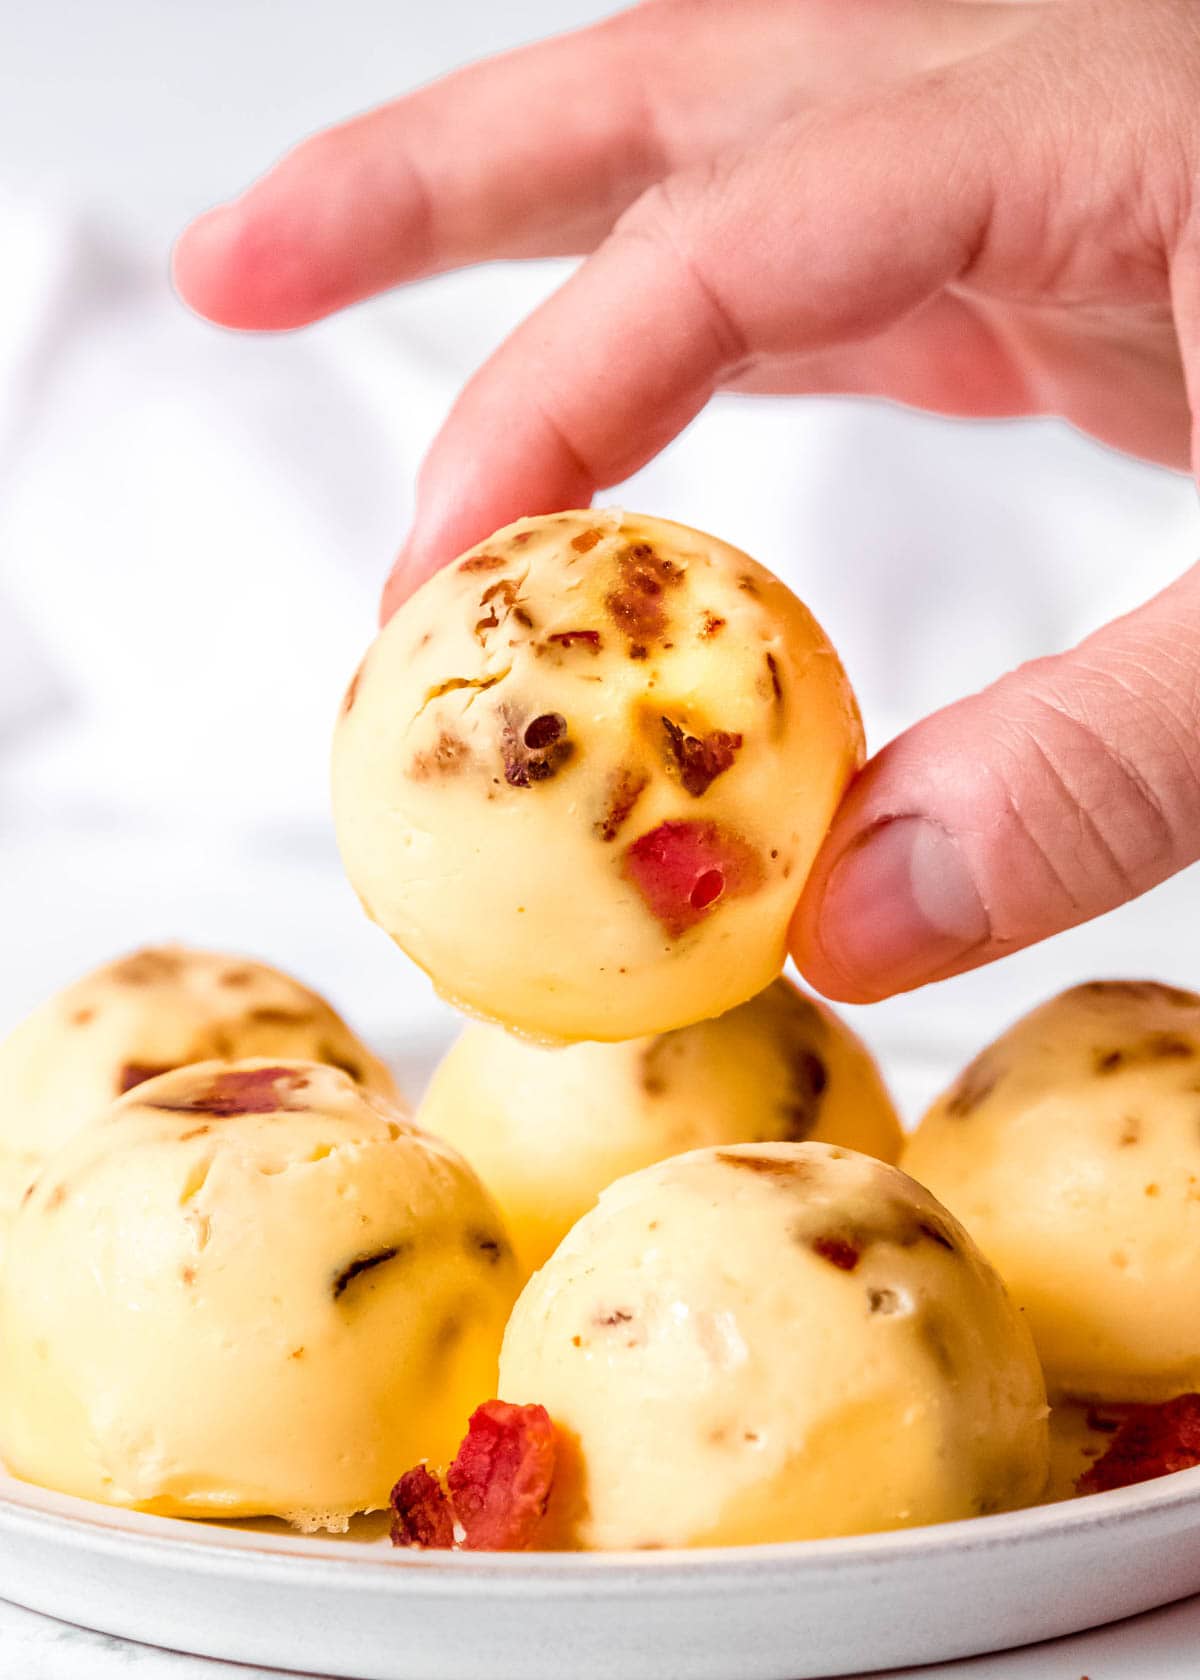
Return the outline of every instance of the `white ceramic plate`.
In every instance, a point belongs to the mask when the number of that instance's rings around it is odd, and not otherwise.
[[[387,1544],[381,1518],[342,1538],[305,1538],[269,1525],[212,1525],[121,1513],[0,1478],[0,1595],[35,1610],[127,1638],[212,1657],[363,1680],[672,1680],[807,1680],[943,1660],[1062,1635],[1130,1615],[1200,1590],[1200,1473],[1199,1469],[1071,1503],[883,1536],[694,1552],[497,1556],[396,1553]]]
[[[209,1657],[360,1680],[806,1680],[937,1662],[1074,1633],[1200,1592],[1200,1469],[1071,1503],[887,1535],[714,1551],[486,1556],[398,1553],[387,1544],[385,1519],[363,1519],[344,1537],[302,1537],[273,1522],[219,1525],[156,1518],[77,1501],[10,1479],[0,1468],[0,1597],[71,1622],[130,1639]],[[443,1033],[393,1047],[403,1089],[417,1094],[443,1045]],[[907,1076],[921,1100],[946,1077],[901,1060],[887,1071],[904,1096]],[[1058,1482],[1065,1487],[1081,1466],[1066,1456]]]

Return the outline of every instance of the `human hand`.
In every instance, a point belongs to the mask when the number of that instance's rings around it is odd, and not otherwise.
[[[175,266],[181,294],[201,312],[235,327],[293,328],[403,280],[485,259],[591,251],[574,276],[511,337],[464,391],[422,469],[415,526],[388,592],[393,606],[441,561],[520,513],[579,505],[639,468],[718,390],[866,392],[957,414],[1059,413],[1116,446],[1182,467],[1189,459],[1188,383],[1200,380],[1200,273],[1191,187],[1200,166],[1200,15],[1190,0],[1068,0],[1046,5],[976,4],[963,0],[656,0],[597,27],[477,66],[301,146],[236,202],[202,218],[181,239]],[[839,812],[795,918],[794,947],[806,975],[830,995],[864,1001],[984,962],[1124,902],[1200,856],[1200,572],[1191,573],[1137,613],[915,726],[867,765]]]

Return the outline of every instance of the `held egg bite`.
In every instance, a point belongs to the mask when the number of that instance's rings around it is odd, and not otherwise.
[[[864,749],[858,710],[836,653],[808,611],[779,581],[735,548],[675,523],[612,511],[582,511],[516,522],[443,569],[406,602],[375,642],[347,693],[334,744],[334,810],[345,869],[368,912],[432,977],[441,992],[464,1009],[543,1038],[617,1040],[669,1029],[729,1009],[764,988],[782,968],[789,919],[838,800]]]
[[[577,1469],[562,1481],[550,1519],[568,1540],[590,1549],[722,1545],[824,1537],[913,1526],[1019,1507],[1039,1498],[1048,1474],[1047,1407],[1033,1343],[1001,1284],[961,1227],[922,1189],[894,1168],[830,1145],[754,1144],[702,1150],[647,1168],[609,1187],[524,1289],[510,1320],[501,1357],[500,1394],[506,1401],[544,1405]]]
[[[260,1056],[311,1059],[339,1067],[374,1090],[396,1098],[392,1077],[323,999],[283,971],[247,958],[173,945],[139,949],[82,977],[40,1006],[0,1042],[0,1240],[22,1197],[52,1152],[123,1093],[170,1068],[208,1060]]]
[[[46,1487],[105,1503],[183,1517],[283,1516],[303,1526],[342,1526],[353,1512],[385,1506],[399,1465],[450,1458],[474,1406],[494,1392],[500,1338],[518,1283],[499,1214],[470,1169],[450,1147],[418,1131],[393,1104],[326,1065],[253,1060],[182,1068],[139,1086],[63,1147],[46,1168],[14,1221],[0,1289],[0,1451],[13,1474]]]
[[[985,1049],[929,1111],[907,1145],[903,1165],[947,1204],[969,1229],[1028,1315],[1052,1393],[1106,1401],[1159,1401],[1200,1387],[1200,1327],[1195,1286],[1200,1275],[1200,996],[1173,987],[1140,981],[1098,981],[1073,988],[1031,1012]]]
[[[903,1140],[895,1109],[868,1050],[832,1010],[781,978],[756,997],[721,1016],[650,1038],[544,1049],[484,1023],[469,1025],[438,1068],[418,1114],[418,1122],[459,1148],[498,1200],[525,1274],[537,1269],[609,1182],[654,1162],[711,1143],[814,1140],[836,1143],[894,1161]]]

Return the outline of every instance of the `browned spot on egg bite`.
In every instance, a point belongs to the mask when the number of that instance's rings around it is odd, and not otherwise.
[[[1080,994],[1101,1002],[1160,1002],[1182,1008],[1200,1008],[1200,995],[1177,987],[1155,981],[1111,980],[1096,980],[1081,984],[1064,995]]]
[[[173,1069],[177,1064],[173,1063],[163,1064],[150,1064],[127,1062],[120,1068],[117,1080],[117,1094],[124,1094],[140,1085]]]
[[[797,1046],[788,1052],[789,1094],[781,1109],[785,1125],[783,1136],[786,1141],[801,1142],[811,1135],[818,1122],[822,1099],[828,1085],[828,1074],[825,1062],[813,1049]]]
[[[770,1178],[799,1182],[811,1177],[811,1163],[802,1160],[719,1151],[714,1158],[719,1162],[732,1168]]]
[[[594,832],[605,844],[615,841],[621,829],[631,814],[650,780],[648,773],[635,768],[620,768],[610,779],[606,805],[602,816],[594,825]]]
[[[474,632],[480,643],[484,642],[491,631],[497,628],[512,614],[527,627],[531,627],[532,621],[527,612],[517,608],[519,584],[510,579],[502,579],[490,586],[480,597],[480,608],[483,616],[475,623]]]
[[[642,1051],[639,1062],[639,1072],[641,1089],[646,1096],[653,1097],[664,1095],[667,1089],[667,1081],[661,1065],[673,1034],[663,1034],[652,1040]]]
[[[1093,1054],[1093,1071],[1101,1077],[1119,1072],[1127,1068],[1165,1060],[1191,1060],[1197,1055],[1196,1045],[1191,1041],[1174,1034],[1159,1032],[1149,1034],[1135,1043],[1109,1049],[1099,1048]]]
[[[342,1072],[357,1083],[362,1081],[364,1070],[361,1063],[357,1060],[338,1053],[326,1040],[319,1045],[317,1060]]]
[[[192,1266],[188,1265],[181,1268],[181,1280],[185,1286],[189,1287],[195,1284],[197,1274],[196,1269]]]
[[[903,1304],[900,1296],[894,1289],[885,1288],[872,1288],[867,1291],[868,1309],[872,1315],[891,1316],[901,1312]]]
[[[525,723],[517,721],[512,712],[506,709],[502,714],[501,750],[506,783],[513,788],[527,788],[550,779],[559,772],[574,754],[574,744],[569,740],[567,720],[559,713],[541,713]]]
[[[634,542],[626,545],[617,557],[618,582],[606,597],[606,606],[615,623],[630,641],[630,658],[643,659],[647,657],[649,644],[660,639],[667,626],[665,592],[680,585],[685,574],[677,564],[658,554],[648,542]]]
[[[50,1192],[45,1203],[45,1211],[50,1212],[56,1210],[65,1204],[67,1197],[66,1187],[60,1182]]]
[[[719,633],[726,626],[726,620],[712,611],[706,611],[701,624],[700,633],[701,639],[710,639]]]
[[[488,1265],[497,1265],[511,1253],[506,1237],[497,1232],[472,1228],[466,1231],[466,1245],[469,1253],[481,1258]]]
[[[1126,1116],[1122,1123],[1122,1128],[1117,1141],[1119,1147],[1130,1147],[1139,1143],[1142,1135],[1142,1122],[1140,1118],[1135,1116]]]
[[[600,632],[592,629],[576,629],[551,633],[546,638],[547,643],[556,645],[567,651],[576,646],[584,647],[593,654],[598,654],[602,647],[602,637]],[[542,652],[540,645],[535,651]]]
[[[365,658],[355,671],[346,689],[342,704],[342,712],[344,716],[353,710],[366,663]]]
[[[477,555],[471,556],[460,562],[458,569],[461,573],[470,574],[486,573],[500,569],[507,563],[504,557],[485,552]]]
[[[130,955],[114,964],[109,971],[112,978],[120,983],[137,986],[153,984],[174,977],[182,967],[180,958],[173,952],[151,949],[146,949]]]
[[[81,1008],[74,1011],[69,1018],[72,1026],[82,1026],[91,1022],[95,1017],[96,1012],[94,1008]]]
[[[463,768],[469,756],[469,748],[464,740],[447,728],[441,728],[433,747],[415,754],[409,768],[410,778],[419,781],[428,779],[434,775],[454,775]]]
[[[661,722],[666,735],[667,752],[677,769],[682,786],[692,797],[699,797],[706,793],[714,780],[732,766],[744,740],[740,733],[714,730],[699,738],[688,733],[664,715]]]
[[[997,1065],[995,1057],[989,1050],[985,1050],[967,1065],[952,1086],[945,1102],[945,1112],[953,1118],[965,1118],[981,1105],[994,1091],[1002,1076],[1003,1070]]]
[[[243,967],[224,971],[220,977],[220,984],[231,989],[242,989],[253,984],[255,976],[252,970]]]
[[[769,650],[765,655],[765,660],[773,698],[777,705],[782,703],[783,697],[783,689],[777,660]]]
[[[916,1227],[917,1234],[952,1253],[957,1252],[957,1246],[946,1227],[932,1215],[918,1221]]]
[[[331,1283],[331,1294],[334,1301],[340,1300],[351,1285],[364,1274],[393,1261],[408,1253],[411,1245],[407,1243],[397,1243],[364,1256],[357,1257],[336,1273]]]
[[[231,1069],[215,1074],[205,1087],[179,1099],[148,1102],[146,1106],[162,1112],[198,1114],[221,1118],[257,1113],[271,1113],[292,1107],[305,1108],[305,1103],[292,1104],[288,1098],[307,1086],[307,1078],[299,1070],[275,1066],[248,1069]]]
[[[603,536],[602,530],[595,528],[590,528],[571,538],[571,547],[577,552],[581,554],[587,553],[601,541]]]
[[[248,1011],[246,1017],[247,1021],[257,1024],[282,1027],[303,1026],[309,1024],[313,1018],[312,1009],[298,1009],[276,1006],[257,1006]]]

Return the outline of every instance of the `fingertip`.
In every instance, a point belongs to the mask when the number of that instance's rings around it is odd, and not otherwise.
[[[170,272],[173,286],[181,301],[195,313],[206,319],[222,321],[225,302],[225,251],[228,243],[224,231],[229,206],[221,205],[206,212],[191,222],[178,237],[171,253]]]
[[[312,211],[285,178],[272,174],[241,196],[198,217],[179,236],[172,255],[172,279],[182,301],[198,315],[217,324],[239,330],[277,331],[303,327],[357,297],[331,255]]]
[[[845,1002],[868,1003],[914,988],[967,967],[991,939],[991,919],[967,858],[955,835],[921,814],[889,817],[838,841],[829,859],[819,858],[793,919],[790,942],[802,974],[824,994]]]

